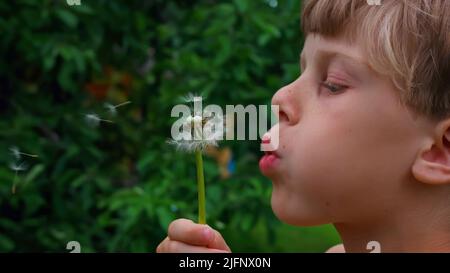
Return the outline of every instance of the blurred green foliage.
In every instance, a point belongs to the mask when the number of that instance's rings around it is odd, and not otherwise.
[[[297,77],[301,38],[299,28],[299,2],[294,0],[236,0],[230,1],[208,0],[189,1],[181,0],[81,0],[81,6],[69,6],[65,0],[18,0],[0,2],[0,117],[0,251],[30,252],[66,252],[67,241],[80,241],[82,252],[153,252],[165,235],[169,222],[180,217],[196,219],[197,211],[194,157],[177,152],[166,144],[173,120],[169,110],[188,92],[200,93],[208,97],[207,104],[268,104],[275,90]],[[328,226],[317,229],[294,229],[279,223],[270,207],[271,183],[258,172],[258,141],[225,141],[220,145],[231,148],[236,165],[235,173],[229,178],[221,179],[216,161],[212,158],[205,157],[205,175],[207,183],[207,215],[209,224],[223,233],[234,251],[322,251],[338,240],[334,230]],[[103,122],[97,127],[91,127],[84,121],[86,113],[94,113],[114,123]],[[130,100],[131,104],[118,108],[115,116],[105,111],[104,102],[117,104]],[[22,152],[37,154],[38,158],[23,156],[18,160],[9,151],[10,146],[18,146]],[[27,169],[16,173],[10,168],[10,163],[27,163]],[[17,183],[16,194],[11,193],[13,181]]]

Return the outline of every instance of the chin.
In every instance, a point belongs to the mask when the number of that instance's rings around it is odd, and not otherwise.
[[[277,194],[277,192],[275,189],[272,193],[271,203],[272,209],[276,217],[281,221],[287,224],[297,226],[314,226],[326,224],[331,223],[328,221],[318,213],[314,213],[315,209],[310,209],[305,206],[300,206],[295,204],[289,203],[289,199]]]

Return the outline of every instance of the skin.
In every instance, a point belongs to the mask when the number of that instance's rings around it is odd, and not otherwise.
[[[332,247],[329,252],[357,252],[370,252],[366,249],[368,241],[379,241],[382,252],[450,252],[450,164],[450,119],[436,121],[417,114],[399,101],[399,92],[388,78],[373,71],[368,64],[363,49],[356,44],[348,44],[344,38],[328,38],[311,33],[306,39],[301,58],[302,73],[298,79],[281,89],[273,96],[272,104],[280,106],[279,128],[280,140],[278,152],[280,159],[275,168],[262,172],[274,182],[271,202],[273,210],[279,219],[289,224],[300,226],[308,226],[333,223],[345,244]],[[169,226],[168,237],[157,247],[157,252],[207,252],[230,251],[221,235],[209,227],[196,224],[184,219],[175,221]],[[210,237],[200,236],[205,229],[211,229]]]

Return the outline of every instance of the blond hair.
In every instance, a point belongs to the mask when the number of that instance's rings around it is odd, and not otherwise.
[[[383,0],[380,5],[369,5],[368,0],[305,0],[302,13],[302,29],[305,35],[314,33],[329,37],[345,36],[352,43],[356,42],[361,44],[366,52],[370,66],[379,73],[390,76],[394,84],[400,91],[400,99],[417,113],[426,115],[431,118],[440,119],[450,117],[450,0]]]

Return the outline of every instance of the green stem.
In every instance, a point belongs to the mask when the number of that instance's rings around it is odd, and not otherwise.
[[[205,198],[205,186],[204,179],[203,166],[202,151],[198,149],[195,153],[196,159],[197,174],[198,194],[198,205],[199,223],[202,224],[206,224],[206,219]]]

